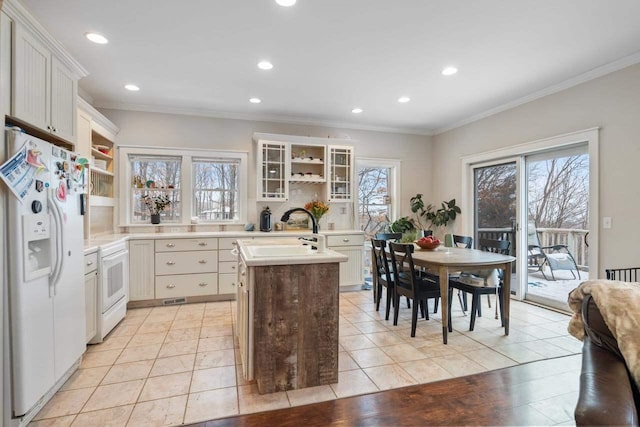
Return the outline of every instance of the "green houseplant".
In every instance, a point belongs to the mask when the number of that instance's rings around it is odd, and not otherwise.
[[[416,221],[419,227],[425,229],[421,219],[422,218],[430,224],[429,229],[432,227],[446,227],[451,220],[452,223],[461,212],[460,207],[456,205],[456,200],[452,199],[449,201],[443,201],[440,208],[436,209],[432,204],[425,206],[424,202],[422,199],[422,194],[419,193],[410,199],[410,206],[411,210],[416,216]]]

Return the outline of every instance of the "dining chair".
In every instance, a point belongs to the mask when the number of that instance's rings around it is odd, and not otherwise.
[[[452,327],[451,310],[453,294],[453,289],[472,294],[471,318],[469,331],[473,331],[475,326],[476,316],[481,317],[481,303],[480,299],[481,295],[486,295],[497,294],[501,321],[503,327],[504,325],[503,308],[502,301],[503,293],[501,271],[498,273],[498,277],[495,284],[489,283],[495,276],[494,270],[475,271],[471,276],[462,274],[456,279],[450,279],[449,284],[448,301],[449,307],[448,318],[449,331],[452,332]],[[478,248],[484,251],[509,255],[510,242],[506,240],[479,239]]]
[[[577,272],[577,279],[580,279],[580,271],[574,258],[567,245],[559,244],[548,246],[542,246],[539,237],[535,222],[529,220],[528,225],[528,272],[540,272],[546,280],[549,280],[545,272],[544,267],[548,265],[552,280],[556,281],[554,271],[559,270],[569,270],[575,280]]]
[[[412,243],[408,244],[402,244],[389,242],[391,260],[394,278],[394,325],[398,324],[399,304],[399,299],[401,295],[413,300],[412,313],[411,337],[415,337],[417,322],[418,305],[429,320],[428,310],[426,310],[426,303],[429,298],[440,298],[440,289],[439,282],[421,276],[415,267],[413,259],[414,246]]]
[[[382,288],[386,288],[386,305],[385,320],[389,320],[390,310],[394,292],[394,285],[393,278],[385,249],[387,245],[387,241],[380,239],[372,239],[372,253],[373,269],[376,275],[376,298],[375,302],[376,306],[376,311],[379,311],[381,298]]]
[[[375,239],[388,241],[392,241],[397,243],[401,241],[403,234],[400,232],[392,232],[388,233],[376,233],[375,235]],[[410,302],[408,298],[407,301],[407,308],[410,308]],[[379,300],[377,300],[377,295],[375,303],[379,304]],[[389,263],[389,270],[391,270],[391,267]],[[389,261],[390,261],[388,257],[387,259]]]

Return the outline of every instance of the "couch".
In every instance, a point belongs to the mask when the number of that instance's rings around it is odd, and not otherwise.
[[[640,405],[640,395],[633,379],[630,375],[615,338],[605,323],[598,307],[590,294],[583,299],[581,316],[584,324],[585,334],[583,345],[582,369],[580,377],[580,386],[578,402],[575,411],[575,420],[577,426],[590,425],[628,425],[635,426],[639,425],[638,409]]]

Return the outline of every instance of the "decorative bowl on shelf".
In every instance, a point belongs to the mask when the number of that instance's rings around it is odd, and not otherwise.
[[[438,240],[427,241],[423,240],[418,240],[414,242],[417,245],[422,249],[429,250],[435,250],[442,243]]]

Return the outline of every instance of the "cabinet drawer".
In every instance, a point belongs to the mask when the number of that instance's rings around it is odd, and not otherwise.
[[[218,256],[218,251],[190,251],[188,252],[163,252],[155,254],[155,271],[156,275],[182,274],[217,272]]]
[[[230,273],[237,274],[237,261],[233,261],[235,262],[219,262],[219,268],[218,272],[221,273]]]
[[[217,273],[208,273],[205,274],[169,275],[156,277],[155,292],[156,298],[160,299],[178,297],[198,296],[207,295],[214,295],[218,293],[218,277]]]
[[[232,261],[237,263],[238,259],[238,254],[236,253],[237,254],[232,253],[232,249],[221,249],[219,252],[219,260],[222,261],[226,262],[230,262]]]
[[[326,244],[328,247],[345,246],[359,246],[364,244],[364,234],[345,234],[343,235],[330,235],[326,236]]]
[[[89,254],[84,256],[84,273],[86,274],[92,272],[96,270],[98,265],[98,255],[96,251],[95,253]]]
[[[203,238],[201,239],[157,239],[155,242],[155,251],[158,252],[183,251],[195,251],[214,250],[218,248],[218,238]]]
[[[221,250],[226,249],[230,250],[236,248],[235,242],[240,239],[250,239],[250,237],[237,238],[233,237],[235,238],[219,238],[219,249]]]
[[[237,279],[238,277],[236,273],[232,274],[219,274],[218,278],[219,280],[218,286],[219,294],[237,294]]]

